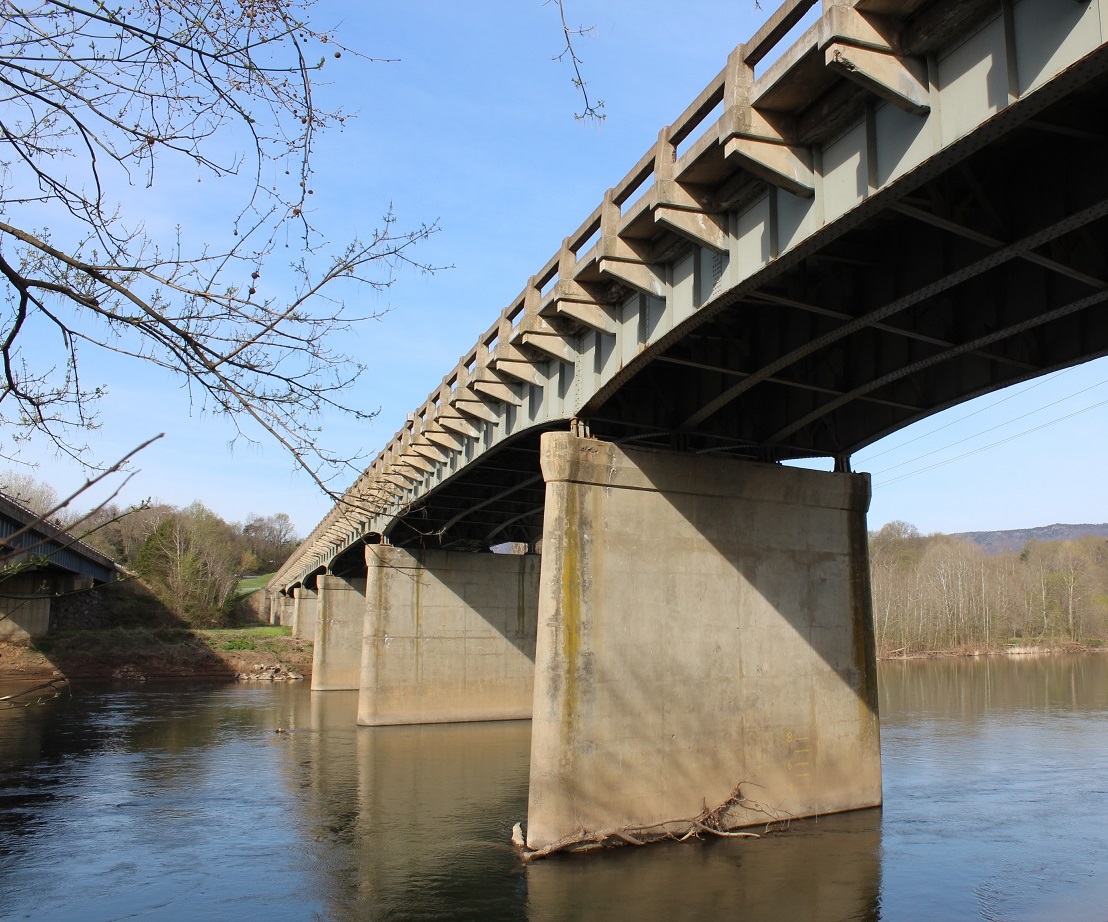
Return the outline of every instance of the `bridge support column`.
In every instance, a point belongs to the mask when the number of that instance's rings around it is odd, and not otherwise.
[[[725,821],[731,827],[881,804],[879,730],[866,529],[869,485],[866,475],[835,474],[699,456],[630,450],[562,432],[542,436],[542,470],[547,483],[540,593],[527,840],[536,849],[580,832],[643,828],[728,803]]]
[[[348,579],[322,574],[318,579],[318,595],[313,654],[312,690],[355,690],[359,687],[362,651],[362,638],[366,606],[366,578]]]
[[[533,556],[442,551],[409,551],[385,545],[369,545],[366,550],[369,575],[358,723],[366,726],[530,718],[533,699],[534,655],[540,558]]]
[[[57,578],[48,574],[29,572],[11,576],[0,582],[0,640],[6,641],[27,642],[46,635],[50,626],[51,598],[55,591],[54,584]]]
[[[304,587],[296,587],[293,591],[293,612],[291,626],[293,636],[298,638],[309,637],[314,638],[318,603],[318,593]]]
[[[272,608],[271,623],[278,625],[285,626],[292,624],[294,613],[294,600],[286,595],[277,594]]]

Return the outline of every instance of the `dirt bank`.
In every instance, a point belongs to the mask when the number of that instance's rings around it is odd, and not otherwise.
[[[61,632],[42,639],[33,646],[0,642],[0,680],[13,681],[57,678],[82,679],[190,677],[236,679],[243,675],[263,680],[288,678],[292,676],[310,677],[312,662],[312,644],[290,637],[282,628],[264,627],[220,630],[173,630],[117,629]]]

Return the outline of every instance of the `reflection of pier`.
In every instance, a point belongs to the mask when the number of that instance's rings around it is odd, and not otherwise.
[[[23,640],[45,635],[50,627],[51,600],[63,594],[82,590],[113,580],[116,575],[116,565],[112,560],[68,533],[41,520],[39,516],[10,498],[0,495],[0,640]]]
[[[507,844],[511,822],[526,810],[530,727],[526,721],[386,727],[369,732],[354,727],[355,693],[289,696],[291,732],[280,743],[292,748],[285,781],[297,794],[298,823],[309,839],[329,917],[344,919],[438,916],[448,907],[465,907],[467,918],[487,901],[489,918],[502,918],[506,904],[518,908],[519,917],[540,920],[607,917],[682,918],[694,908],[718,917],[876,920],[880,878],[880,812],[864,811],[791,826],[786,835],[736,841],[711,840],[702,848],[635,849],[611,861],[538,862],[523,870]]]
[[[315,630],[317,688],[360,687],[360,721],[370,725],[533,715],[528,839],[539,847],[581,830],[635,829],[725,803],[739,781],[761,785],[762,801],[792,815],[810,815],[876,805],[881,799],[877,706],[866,544],[867,477],[850,472],[850,454],[884,435],[968,398],[1108,353],[1108,181],[1099,121],[1108,87],[1104,0],[824,0],[818,20],[771,64],[768,56],[815,2],[788,0],[611,191],[433,392],[269,585],[275,616]],[[801,471],[780,462],[825,457],[834,471]],[[503,542],[542,556],[486,553]],[[739,807],[728,821],[757,823],[759,817]]]

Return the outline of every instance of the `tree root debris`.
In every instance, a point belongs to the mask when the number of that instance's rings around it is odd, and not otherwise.
[[[731,809],[739,807],[766,815],[770,824],[793,819],[791,815],[748,798],[741,792],[742,785],[750,782],[740,782],[732,791],[727,800],[712,809],[706,806],[697,816],[690,818],[669,819],[641,826],[627,826],[597,831],[579,830],[538,849],[528,849],[521,824],[516,823],[512,831],[512,843],[519,850],[522,861],[527,864],[562,851],[583,851],[626,844],[640,846],[668,840],[685,841],[691,838],[700,838],[704,835],[731,838],[761,838],[763,834],[741,831],[732,831],[727,826],[726,815]]]

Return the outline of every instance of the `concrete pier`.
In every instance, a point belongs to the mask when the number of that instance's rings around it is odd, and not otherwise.
[[[25,642],[45,636],[48,632],[50,623],[51,597],[55,591],[55,578],[45,574],[32,572],[9,576],[0,583],[0,640],[8,642]]]
[[[291,625],[293,636],[299,638],[310,638],[314,641],[318,608],[318,592],[302,587],[296,587],[293,591],[293,611]]]
[[[739,787],[743,804],[727,811],[727,825],[736,826],[878,805],[881,799],[877,689],[867,562],[868,478],[683,454],[629,450],[562,432],[543,435],[541,461],[547,485],[538,627],[527,841],[536,849],[578,832],[645,827],[725,804]]]
[[[362,638],[366,607],[366,578],[347,579],[331,575],[321,575],[318,579],[317,617],[315,623],[313,655],[312,690],[358,690],[361,674]]]
[[[412,552],[382,544],[367,546],[368,584],[358,723],[363,726],[527,718],[531,717],[539,570],[539,558],[532,556],[434,551]]]
[[[294,599],[284,594],[279,594],[274,596],[271,602],[269,623],[277,625],[288,626],[292,624],[294,615]]]

